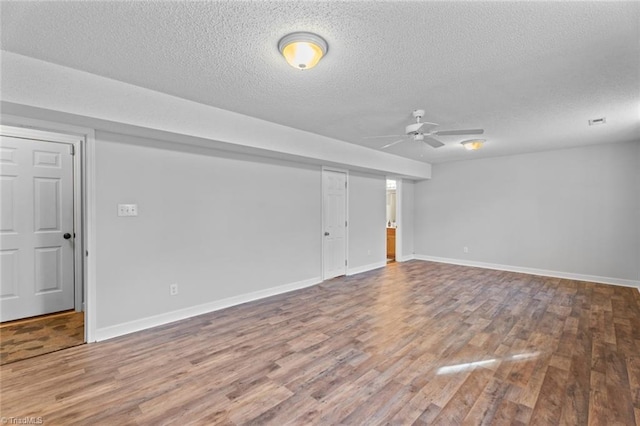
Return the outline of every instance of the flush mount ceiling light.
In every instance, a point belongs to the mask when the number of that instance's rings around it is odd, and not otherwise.
[[[307,32],[295,32],[285,36],[278,42],[278,48],[281,53],[289,64],[295,68],[302,70],[313,68],[327,52],[328,46],[325,40],[319,36],[315,34]]]
[[[476,150],[480,149],[485,141],[484,139],[472,139],[470,140],[466,140],[461,142],[465,149],[470,150]]]

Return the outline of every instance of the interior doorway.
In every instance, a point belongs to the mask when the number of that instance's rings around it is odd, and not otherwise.
[[[343,171],[323,169],[322,173],[323,221],[323,281],[347,274],[347,246],[348,242],[347,225],[347,173]]]
[[[0,135],[0,174],[2,210],[0,217],[0,264],[2,268],[2,276],[0,296],[0,323],[73,309],[75,300],[74,253],[73,188],[74,184],[73,167],[73,145],[32,140]]]
[[[1,126],[0,131],[0,194],[2,205],[0,220],[0,265],[1,275],[0,298],[0,365],[80,344],[85,342],[83,302],[81,195],[80,179],[81,169],[81,142],[77,136],[50,134],[50,138],[43,137],[44,133],[33,130]]]
[[[395,262],[397,258],[397,252],[396,248],[397,242],[397,230],[398,226],[397,207],[397,181],[393,179],[387,179],[386,182],[386,255],[387,263]]]

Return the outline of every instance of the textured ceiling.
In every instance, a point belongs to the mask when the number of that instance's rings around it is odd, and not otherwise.
[[[398,138],[366,139],[362,137],[402,133],[405,125],[412,122],[411,111],[419,107],[426,110],[425,120],[441,124],[439,129],[484,128],[487,143],[480,152],[466,152],[459,144],[461,137],[441,137],[446,146],[436,150],[412,141],[389,147],[388,152],[432,163],[640,139],[640,2],[447,2],[321,1],[111,2],[4,2],[0,2],[2,49],[341,140],[377,148]],[[277,41],[287,33],[300,30],[316,32],[327,40],[330,51],[315,69],[301,72],[288,66],[277,50]],[[588,127],[588,118],[607,117],[607,125]]]

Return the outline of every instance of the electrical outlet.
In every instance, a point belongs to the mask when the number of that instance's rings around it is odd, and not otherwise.
[[[170,285],[170,295],[173,296],[177,295],[178,293],[178,284],[176,283],[174,283]]]
[[[121,217],[132,216],[136,216],[138,215],[137,204],[118,204],[118,216]]]
[[[371,255],[371,250],[368,250],[367,253],[367,255]]]
[[[465,246],[464,248],[463,246],[463,252],[465,253],[469,253],[469,248]]]

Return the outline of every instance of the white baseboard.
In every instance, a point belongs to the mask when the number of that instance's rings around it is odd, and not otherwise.
[[[416,258],[414,254],[410,254],[412,255],[408,255],[397,258],[396,259],[397,262],[404,262],[412,260],[415,260]]]
[[[215,311],[260,299],[312,286],[322,282],[321,277],[315,277],[310,279],[267,289],[227,298],[149,317],[99,329],[96,330],[96,341],[101,341],[150,328],[185,319]]]
[[[386,266],[386,259],[385,261],[373,263],[367,265],[359,266],[361,267],[349,268],[347,271],[347,276],[353,275],[365,272],[376,269],[381,268]]]
[[[497,270],[522,273],[534,275],[583,281],[638,288],[640,292],[640,280],[632,280],[615,278],[580,274],[531,268],[472,261],[463,260],[459,259],[445,258],[423,255],[414,255],[415,259],[443,263]]]

